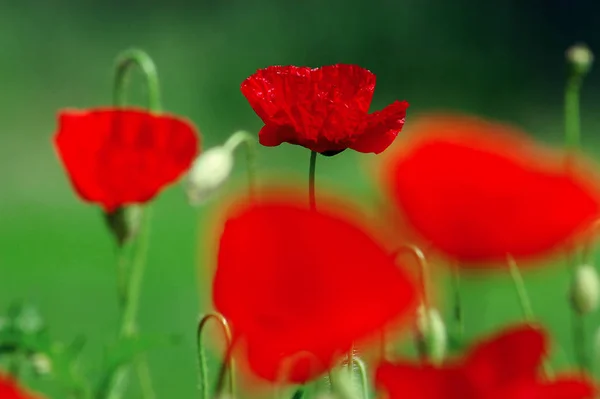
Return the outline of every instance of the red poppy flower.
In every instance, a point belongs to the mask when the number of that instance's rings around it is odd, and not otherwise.
[[[390,399],[417,398],[426,399],[592,399],[596,391],[595,387],[580,375],[578,377],[564,376],[548,381],[539,376],[539,369],[547,350],[547,338],[541,330],[525,325],[511,328],[478,344],[462,359],[455,360],[439,367],[426,364],[394,363],[383,363],[377,369],[375,378],[377,385],[387,391]]]
[[[418,234],[438,249],[461,261],[494,261],[505,259],[507,254],[520,258],[538,255],[555,248],[586,227],[600,215],[600,197],[597,190],[579,169],[565,167],[563,155],[544,150],[511,128],[467,117],[441,117],[431,117],[416,124],[413,139],[404,146],[402,152],[392,156],[385,170],[385,178],[395,203]]]
[[[0,398],[5,399],[42,399],[39,396],[35,396],[21,388],[12,378],[8,376],[4,376],[0,374]]]
[[[135,109],[112,109],[106,108],[81,111],[64,111],[59,114],[59,127],[54,139],[56,147],[76,191],[83,200],[100,204],[108,214],[124,205],[148,202],[166,185],[174,181],[188,169],[198,152],[199,143],[194,127],[187,121],[171,115],[155,114]]]
[[[246,342],[249,368],[258,376],[271,381],[282,381],[304,382],[330,368],[336,357],[348,351],[353,342],[367,338],[383,327],[412,311],[415,299],[415,289],[407,277],[386,252],[363,228],[338,213],[330,212],[322,203],[318,212],[307,209],[301,201],[274,195],[234,209],[230,212],[221,237],[213,295],[215,306],[232,324],[234,336]]]
[[[325,155],[334,155],[348,148],[365,153],[381,153],[392,143],[404,125],[406,110],[409,104],[405,101],[396,101],[380,111],[368,114],[375,87],[376,76],[369,71],[356,65],[338,64],[319,68],[288,66],[272,66],[258,71],[243,82],[241,88],[243,94],[265,125],[259,133],[259,141],[264,146],[277,146],[285,142],[302,146]]]

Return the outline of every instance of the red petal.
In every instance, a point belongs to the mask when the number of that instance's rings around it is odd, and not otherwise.
[[[382,110],[369,115],[366,120],[363,132],[351,146],[351,148],[359,152],[366,153],[375,153],[377,154],[382,152],[391,145],[404,125],[406,113],[409,104],[405,101],[396,101],[389,105]]]
[[[86,111],[64,111],[59,114],[59,129],[55,137],[55,143],[59,154],[75,189],[84,200],[101,204],[107,213],[121,206],[133,203],[142,203],[151,199],[166,185],[174,181],[188,169],[198,151],[198,139],[193,126],[185,120],[170,115],[156,115],[136,109],[95,109]]]
[[[258,71],[243,82],[241,88],[243,94],[257,114],[269,128],[272,133],[283,132],[282,137],[264,140],[269,143],[287,142],[304,146],[313,150],[336,151],[347,148],[355,136],[360,133],[360,127],[369,109],[375,85],[375,76],[367,70],[354,65],[339,64],[312,69],[306,67],[284,66],[273,66]],[[292,138],[288,133],[293,132]]]
[[[590,383],[580,379],[573,378],[571,379],[560,379],[549,382],[529,381],[518,383],[501,388],[486,396],[485,399],[593,399],[596,392],[595,387]]]
[[[425,399],[470,399],[475,398],[474,394],[469,386],[467,381],[458,369],[450,368],[435,368],[429,365],[417,365],[402,363],[383,363],[376,369],[375,379],[377,387],[384,389],[387,393],[390,399],[410,399],[414,398]]]
[[[538,370],[545,354],[547,345],[545,335],[538,329],[526,325],[522,325],[506,330],[474,347],[465,362],[465,370],[477,392],[493,392],[499,388],[521,381],[536,381],[538,374]]]
[[[231,211],[221,238],[213,294],[215,306],[231,322],[236,333],[246,338],[249,348],[251,365],[256,374],[272,381],[277,380],[282,360],[308,351],[320,362],[318,373],[330,366],[335,356],[347,350],[353,342],[368,336],[394,319],[411,311],[415,295],[414,287],[381,246],[360,227],[321,204],[319,212],[309,210],[297,200],[278,197],[263,197],[261,202],[242,206]],[[316,374],[316,369],[309,374],[305,371],[292,373],[291,380],[300,381]]]
[[[426,119],[421,125],[417,124],[414,144],[403,147],[403,153],[397,154],[391,162],[387,177],[395,201],[415,230],[438,249],[462,261],[493,261],[505,259],[507,252],[518,258],[538,255],[556,248],[597,218],[600,212],[600,198],[598,191],[573,170],[566,171],[562,158],[552,156],[535,145],[504,127],[465,117],[443,118]]]
[[[0,399],[42,399],[41,396],[34,395],[30,393],[19,387],[18,383],[8,376],[4,376],[0,374]]]

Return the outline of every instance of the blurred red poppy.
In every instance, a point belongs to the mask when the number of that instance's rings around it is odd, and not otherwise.
[[[115,109],[108,108],[78,111],[68,110],[60,112],[58,131],[53,139],[64,166],[76,191],[83,200],[100,204],[108,214],[120,207],[135,203],[144,203],[154,198],[164,186],[174,181],[188,169],[199,150],[199,142],[194,126],[186,120],[166,114],[156,114],[136,109]]]
[[[397,207],[420,236],[436,248],[450,256],[465,262],[484,262],[505,259],[507,254],[520,258],[540,255],[564,243],[600,216],[600,196],[597,188],[581,169],[565,167],[563,155],[543,149],[519,133],[507,127],[468,117],[452,116],[428,117],[413,125],[413,134],[401,151],[391,156],[384,170],[386,183]]]
[[[4,376],[0,374],[0,399],[42,399],[41,396],[31,394],[30,392],[26,392],[23,388],[19,387],[18,383],[8,376]]]
[[[592,399],[596,391],[595,386],[581,375],[576,377],[564,375],[548,381],[539,375],[539,369],[547,350],[547,339],[545,333],[539,329],[525,325],[510,328],[480,343],[470,350],[464,358],[452,361],[442,366],[438,367],[427,364],[393,363],[382,363],[376,371],[376,384],[388,393],[390,399],[417,398],[426,399]]]
[[[263,196],[260,201],[236,207],[228,215],[221,238],[213,294],[215,306],[232,324],[234,336],[246,342],[248,364],[255,375],[270,381],[304,382],[327,370],[337,358],[349,350],[353,342],[368,338],[384,327],[413,311],[415,303],[415,289],[410,280],[373,237],[362,228],[336,211],[332,213],[322,202],[318,212],[307,209],[303,201],[277,196]]]
[[[273,66],[259,70],[244,81],[241,86],[242,93],[265,125],[259,133],[260,144],[267,146],[277,146],[285,142],[302,146],[325,155],[334,155],[348,148],[365,153],[381,153],[391,144],[403,127],[408,103],[404,101],[396,101],[380,111],[368,114],[375,87],[376,76],[369,71],[356,65],[337,64],[318,68],[287,66]]]

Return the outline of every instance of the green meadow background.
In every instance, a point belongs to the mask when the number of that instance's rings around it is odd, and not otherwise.
[[[56,340],[69,342],[82,333],[87,337],[83,364],[90,378],[97,377],[105,345],[111,343],[118,325],[113,246],[97,207],[82,203],[75,196],[55,154],[51,140],[56,128],[56,114],[61,108],[102,106],[110,104],[114,56],[122,50],[136,46],[149,52],[158,67],[165,110],[189,117],[201,130],[204,149],[223,142],[237,128],[257,132],[262,125],[240,93],[239,84],[257,69],[278,63],[317,66],[339,62],[360,64],[378,75],[372,110],[379,109],[398,98],[411,102],[405,129],[418,114],[439,110],[473,114],[516,124],[540,140],[561,145],[565,49],[574,42],[585,41],[593,49],[600,49],[600,7],[591,0],[476,1],[470,0],[294,0],[146,1],[0,0],[0,311],[18,299],[38,307]],[[201,243],[212,238],[208,223],[218,208],[218,199],[199,209],[188,207],[181,185],[174,184],[156,199],[149,259],[140,312],[141,329],[152,334],[180,336],[179,345],[157,348],[147,354],[158,398],[198,398],[195,329],[200,312],[210,308],[210,282],[205,280],[211,255]],[[552,330],[554,339],[565,349],[552,359],[559,368],[573,361],[566,297],[568,281],[561,259],[548,259],[550,266],[524,274],[536,314]],[[464,285],[466,331],[474,337],[521,317],[513,288],[505,274],[470,276]],[[376,157],[347,151],[333,158],[318,158],[318,185],[355,201],[372,201],[378,190],[366,168]],[[586,152],[598,160],[600,156],[600,71],[591,71],[582,94],[583,140]],[[260,148],[258,164],[261,174],[277,173],[302,181],[307,173],[309,153],[300,147]],[[131,103],[144,105],[143,80],[136,76],[131,83]],[[590,347],[600,320],[597,313],[586,320]],[[243,157],[229,189],[243,184]],[[128,397],[140,397],[135,386]]]

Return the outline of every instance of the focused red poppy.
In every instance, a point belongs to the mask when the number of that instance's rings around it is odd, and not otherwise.
[[[525,325],[510,328],[474,346],[463,359],[454,360],[438,367],[429,364],[393,363],[383,363],[377,369],[375,379],[377,385],[388,393],[389,399],[417,398],[424,399],[593,399],[597,387],[582,376],[559,376],[551,380],[547,380],[541,376],[539,370],[547,350],[547,339],[543,330]]]
[[[396,101],[380,111],[368,114],[374,91],[376,79],[374,73],[355,65],[336,64],[319,68],[288,66],[273,66],[259,70],[244,81],[241,86],[242,93],[265,125],[259,133],[260,144],[267,146],[277,146],[285,142],[302,146],[325,155],[334,155],[348,148],[365,153],[381,153],[392,143],[403,127],[408,103],[404,101]]]
[[[8,376],[4,376],[0,373],[0,399],[41,399],[42,397],[31,393],[26,391],[18,385],[18,383]]]
[[[54,138],[56,148],[75,190],[83,200],[100,204],[108,214],[122,206],[150,201],[164,187],[178,178],[188,169],[199,150],[199,142],[195,129],[192,124],[185,120],[171,115],[152,113],[136,109],[113,109],[108,108],[78,111],[70,110],[60,112],[58,131]]]
[[[337,358],[349,350],[353,342],[365,339],[390,323],[399,321],[413,310],[416,295],[413,284],[375,239],[362,227],[338,213],[329,211],[327,205],[321,204],[319,212],[310,210],[301,202],[289,197],[273,195],[264,197],[259,201],[235,207],[228,215],[221,238],[213,294],[215,306],[231,323],[235,337],[246,342],[248,364],[255,375],[270,381],[304,382],[328,369]]]
[[[503,260],[509,254],[516,258],[524,258],[543,254],[564,243],[600,216],[600,197],[597,186],[581,168],[566,168],[562,154],[543,149],[516,131],[507,127],[468,117],[434,116],[413,125],[414,133],[400,152],[392,155],[384,170],[385,180],[395,204],[419,236],[444,253],[466,263]]]

